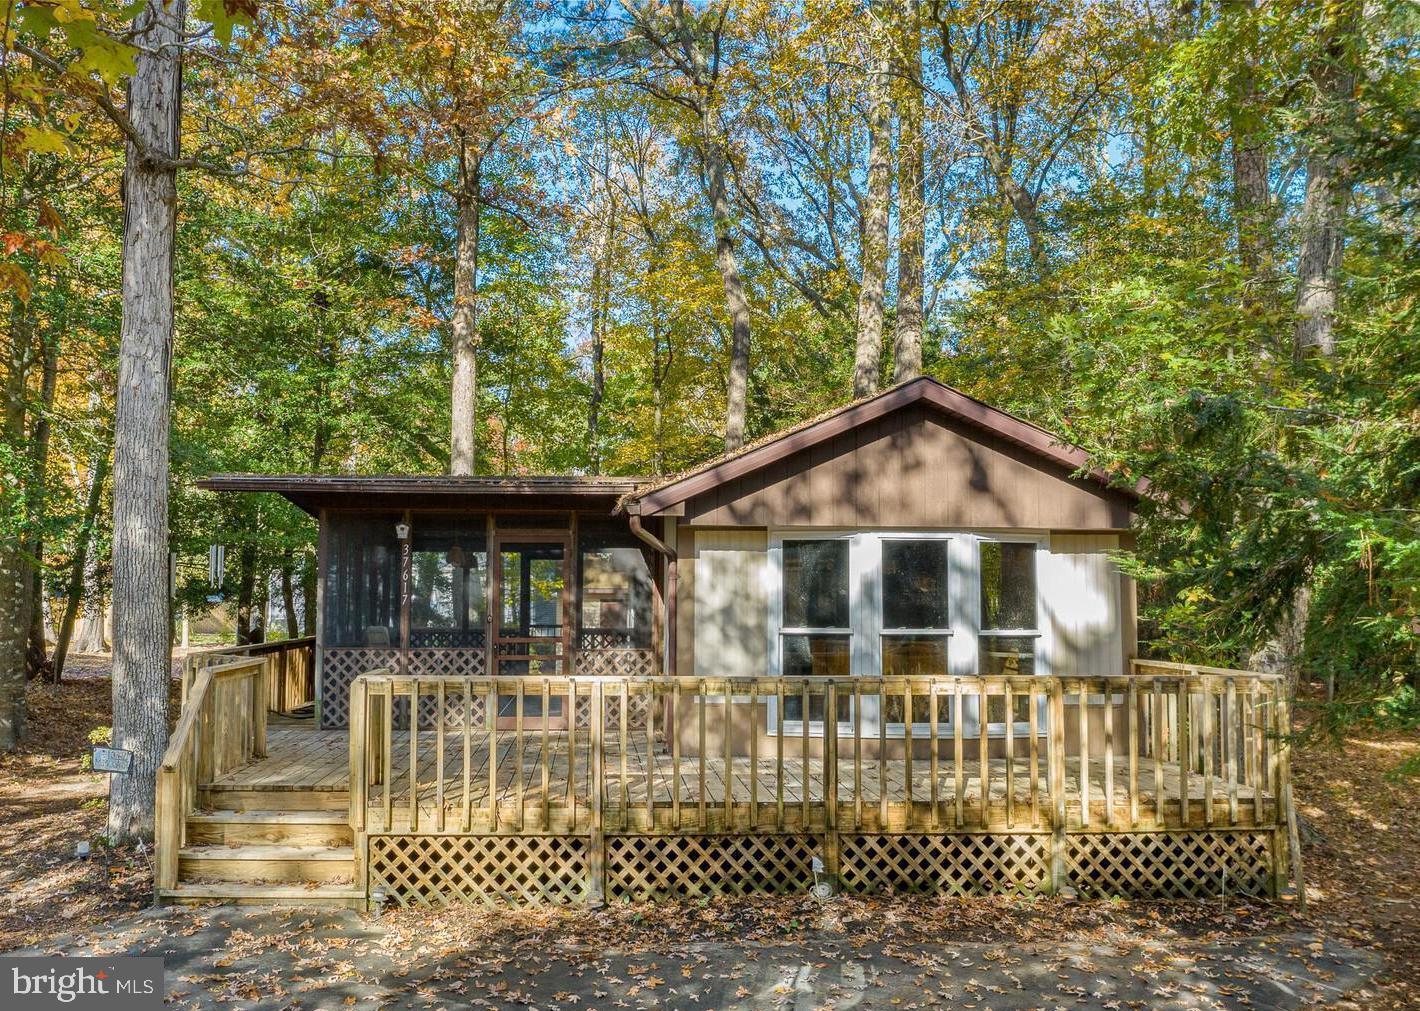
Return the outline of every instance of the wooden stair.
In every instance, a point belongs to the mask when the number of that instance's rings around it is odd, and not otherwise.
[[[355,881],[355,861],[346,809],[348,794],[343,791],[307,791],[207,788],[205,799],[231,802],[231,807],[196,811],[187,818],[186,845],[179,850],[177,887],[159,891],[159,901],[187,904],[210,902],[246,904],[311,905],[363,908],[365,896]],[[300,806],[310,800],[315,806]]]

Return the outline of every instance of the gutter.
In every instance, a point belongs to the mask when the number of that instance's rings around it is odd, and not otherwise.
[[[676,623],[678,587],[678,556],[674,549],[643,527],[639,513],[629,513],[630,529],[635,536],[665,558],[666,562],[665,629],[667,660],[667,675],[676,677],[677,648]]]

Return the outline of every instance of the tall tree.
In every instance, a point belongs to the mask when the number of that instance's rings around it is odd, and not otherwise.
[[[637,85],[655,97],[689,112],[691,144],[702,172],[713,223],[716,262],[722,281],[731,334],[723,440],[725,451],[739,450],[745,440],[751,341],[751,311],[736,249],[734,209],[730,192],[731,150],[722,119],[722,65],[726,30],[734,5],[726,0],[713,1],[700,13],[683,0],[649,0],[629,5],[635,39],[643,43],[651,56],[649,71],[634,78]]]
[[[173,267],[177,206],[177,164],[180,154],[181,92],[186,10],[185,0],[149,0],[135,17],[132,34],[139,51],[128,89],[127,116],[134,132],[128,139],[124,179],[123,312],[115,414],[113,556],[113,745],[134,754],[132,775],[112,777],[108,825],[109,840],[122,842],[152,836],[156,773],[168,736],[168,690],[171,682],[168,535],[169,366],[173,339]]]
[[[1228,11],[1237,39],[1237,54],[1231,77],[1228,107],[1232,186],[1239,261],[1245,276],[1252,280],[1255,289],[1260,288],[1271,269],[1273,254],[1273,211],[1271,195],[1270,162],[1271,141],[1269,137],[1265,95],[1260,85],[1258,61],[1261,53],[1260,14],[1255,0],[1228,0]]]
[[[890,34],[885,11],[876,9],[871,12],[868,51],[869,77],[869,139],[866,201],[863,214],[860,266],[861,271],[853,391],[855,398],[875,393],[879,384],[884,326],[884,296],[888,261],[889,223],[892,183],[892,83]]]
[[[894,336],[893,383],[903,383],[921,374],[924,320],[926,180],[925,167],[925,86],[922,79],[921,34],[919,0],[899,0],[894,52],[899,134],[897,151],[899,225],[897,303]]]
[[[1294,351],[1299,358],[1314,351],[1326,357],[1334,356],[1338,282],[1344,242],[1344,225],[1351,194],[1347,165],[1337,142],[1338,128],[1355,120],[1355,51],[1359,43],[1356,30],[1360,15],[1360,2],[1345,2],[1326,9],[1327,22],[1308,71],[1313,93],[1309,113],[1310,137],[1305,195],[1301,213],[1301,234],[1298,255]]]

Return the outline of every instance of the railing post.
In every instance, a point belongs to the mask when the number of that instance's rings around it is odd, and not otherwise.
[[[156,831],[155,848],[155,890],[159,892],[175,888],[177,883],[179,856],[184,815],[181,799],[182,791],[181,779],[184,762],[177,770],[161,769],[157,772],[155,822]],[[160,899],[162,895],[155,895],[155,899]]]
[[[825,871],[836,892],[840,865],[839,824],[837,807],[838,779],[837,771],[838,749],[837,691],[835,682],[831,678],[826,684],[823,748],[824,775],[824,809],[825,813],[824,854]]]
[[[1298,823],[1293,799],[1290,771],[1291,730],[1289,701],[1287,697],[1287,683],[1280,680],[1276,683],[1278,742],[1278,773],[1279,789],[1275,804],[1279,807],[1279,833],[1285,825],[1288,861],[1284,863],[1283,872],[1287,870],[1286,863],[1290,863],[1290,872],[1296,888],[1299,908],[1304,911],[1307,907],[1306,887]]]
[[[261,663],[254,687],[253,712],[253,733],[252,752],[255,758],[267,758],[267,704],[275,658],[269,655]]]
[[[591,703],[592,707],[589,736],[590,755],[589,760],[590,815],[591,819],[587,861],[588,875],[588,903],[595,908],[605,904],[606,892],[606,857],[603,807],[604,783],[604,735],[605,731],[603,682],[598,677],[591,684]]]
[[[1052,801],[1051,823],[1052,821],[1050,891],[1056,894],[1067,886],[1066,857],[1066,809],[1065,786],[1066,781],[1064,724],[1065,718],[1063,683],[1057,678],[1052,680],[1050,691],[1049,739],[1047,752],[1048,776]]]
[[[351,828],[357,835],[365,830],[367,800],[367,776],[368,768],[367,743],[369,735],[369,721],[367,685],[363,677],[356,677],[351,684],[349,702],[349,821]]]

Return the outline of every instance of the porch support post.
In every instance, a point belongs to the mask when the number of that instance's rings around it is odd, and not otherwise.
[[[1050,852],[1051,861],[1049,891],[1053,894],[1058,893],[1067,886],[1066,848],[1068,843],[1066,832],[1066,803],[1065,720],[1063,683],[1057,678],[1052,680],[1050,691],[1049,741],[1047,754],[1050,789],[1053,802],[1051,816],[1052,830]],[[1085,696],[1082,688],[1081,705],[1085,704]]]
[[[589,738],[590,758],[589,777],[591,826],[588,843],[587,866],[588,879],[587,904],[596,909],[606,904],[606,855],[603,808],[604,780],[604,733],[605,729],[603,683],[600,678],[591,682],[591,716]],[[575,711],[571,715],[575,721]]]
[[[838,739],[837,690],[834,679],[829,679],[826,683],[823,747],[823,773],[825,830],[823,838],[823,851],[826,877],[836,894],[839,890],[841,855],[837,798],[838,792]],[[757,733],[757,725],[752,723],[751,733]],[[807,721],[808,715],[806,711],[804,716]]]
[[[634,535],[665,557],[667,573],[663,607],[663,622],[665,627],[666,651],[668,658],[666,673],[673,677],[677,674],[676,606],[678,575],[678,559],[676,551],[663,541],[644,528],[639,513],[632,512],[629,517],[630,529]]]
[[[412,511],[406,508],[403,513],[403,520],[406,530],[406,536],[400,544],[400,674],[407,674],[409,670],[409,657],[411,626],[410,606],[411,602],[412,567]]]

